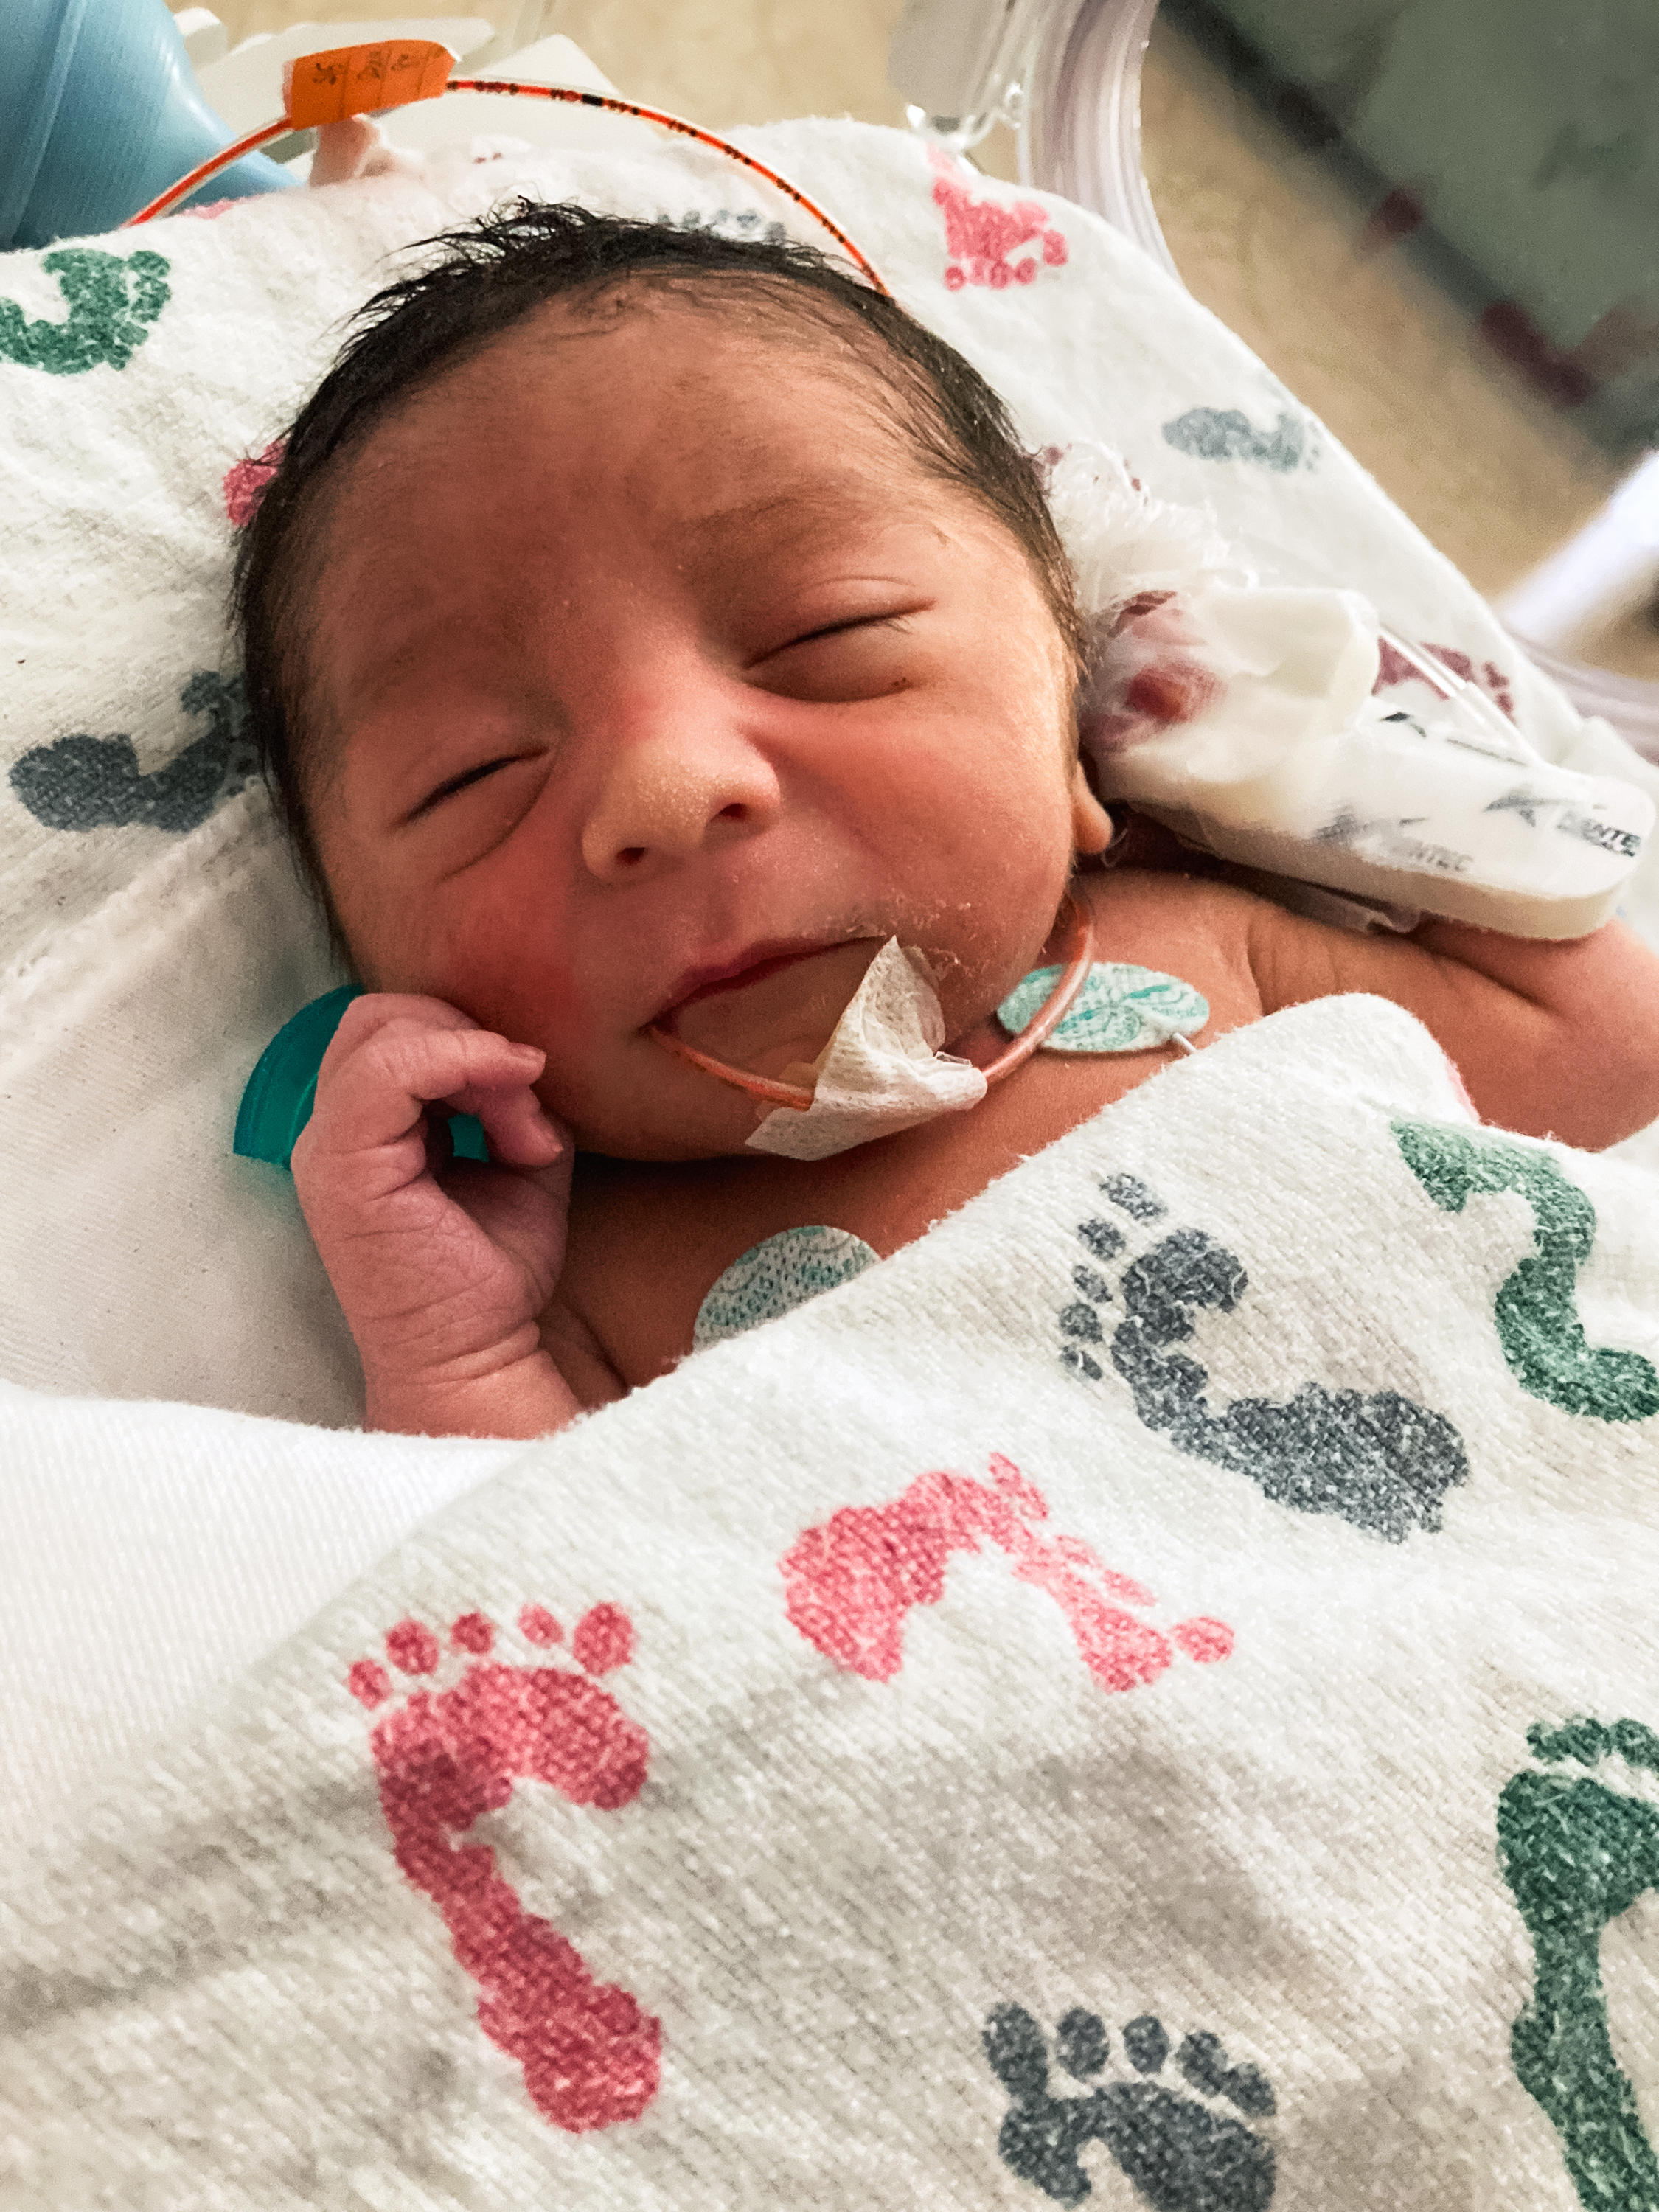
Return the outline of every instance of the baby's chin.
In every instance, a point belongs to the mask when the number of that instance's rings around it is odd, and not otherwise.
[[[592,1126],[568,1122],[579,1152],[594,1154],[617,1160],[666,1164],[739,1158],[756,1160],[762,1156],[748,1147],[747,1140],[769,1107],[738,1099],[736,1118],[741,1127],[722,1130],[680,1128],[673,1132],[640,1127],[626,1120]]]
[[[588,1071],[592,1087],[584,1098],[566,1073],[567,1096],[543,1100],[571,1132],[579,1150],[620,1160],[659,1163],[775,1157],[750,1148],[749,1139],[780,1103],[680,1059],[658,1038],[641,1031],[608,1066]],[[838,1020],[881,943],[865,939],[768,978],[759,985],[690,1002],[672,1018],[672,1033],[679,1042],[735,1070],[810,1093]],[[1002,1033],[984,1034],[995,1008],[1029,963],[1031,947],[1026,945],[988,976],[951,954],[934,955],[928,963],[939,983],[947,1052],[976,1060],[1000,1048]]]
[[[684,1163],[761,1155],[748,1150],[747,1140],[770,1108],[769,1103],[697,1070],[677,1063],[664,1053],[661,1076],[629,1097],[560,1101],[544,1097],[544,1103],[570,1133],[579,1152],[641,1163]]]
[[[765,969],[757,977],[694,994],[670,1012],[659,1030],[643,1031],[630,1042],[626,1056],[600,1077],[611,1095],[587,1102],[574,1097],[551,1108],[573,1132],[580,1148],[621,1159],[661,1162],[708,1159],[748,1154],[748,1139],[778,1103],[679,1057],[675,1046],[761,1080],[810,1091],[834,1030],[880,945],[881,939],[854,939]]]

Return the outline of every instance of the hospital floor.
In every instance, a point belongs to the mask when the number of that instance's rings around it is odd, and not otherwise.
[[[1491,356],[1453,307],[1393,249],[1367,251],[1359,226],[1307,157],[1276,139],[1179,38],[1156,30],[1143,79],[1143,160],[1161,222],[1184,280],[1332,428],[1420,526],[1488,594],[1504,591],[1592,516],[1621,471]],[[626,94],[717,127],[808,113],[843,114],[902,126],[903,103],[885,81],[886,52],[903,5],[897,0],[418,0],[431,10],[486,15],[520,45],[556,32],[572,37]],[[302,21],[356,21],[416,12],[415,0],[216,0],[233,40]],[[1659,678],[1659,630],[1645,609],[1598,638],[1585,656],[1625,673]],[[975,155],[992,174],[1015,175],[1012,137],[1000,131]]]

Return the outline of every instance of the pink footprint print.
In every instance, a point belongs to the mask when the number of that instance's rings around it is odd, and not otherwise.
[[[462,1615],[450,1627],[450,1648],[471,1660],[449,1687],[418,1690],[377,1721],[369,1738],[399,1869],[439,1907],[459,1963],[479,1987],[478,2021],[486,2036],[523,2066],[526,2092],[545,2120],[574,2133],[638,2118],[659,2087],[660,2027],[623,1988],[595,1983],[576,1948],[546,1921],[524,1911],[488,1846],[459,1842],[482,1813],[505,1806],[520,1781],[548,1784],[573,1803],[610,1812],[633,1801],[646,1778],[649,1741],[605,1689],[590,1678],[626,1665],[633,1654],[633,1626],[618,1607],[598,1604],[577,1625],[570,1648],[580,1674],[550,1666],[483,1663],[495,1644],[495,1626],[478,1612]],[[409,1619],[390,1630],[385,1643],[392,1666],[410,1677],[434,1674],[443,1656],[435,1633]],[[384,1705],[392,1688],[385,1667],[366,1658],[351,1667],[347,1686],[367,1708]],[[532,1645],[558,1643],[563,1632],[545,1608],[526,1605],[519,1616],[519,1630]]]
[[[1069,1623],[1083,1662],[1107,1691],[1125,1692],[1153,1680],[1172,1663],[1172,1643],[1200,1664],[1224,1659],[1233,1649],[1233,1631],[1221,1621],[1200,1616],[1176,1625],[1167,1636],[1121,1608],[1155,1603],[1152,1591],[1107,1567],[1082,1540],[1042,1530],[1049,1510],[1040,1492],[1001,1454],[991,1456],[989,1485],[943,1471],[924,1474],[892,1505],[842,1509],[802,1536],[781,1561],[788,1618],[802,1634],[836,1665],[874,1680],[886,1680],[900,1670],[905,1618],[911,1607],[937,1603],[944,1594],[946,1562],[953,1552],[978,1553],[988,1540],[1007,1555],[1016,1577],[1052,1595]]]
[[[1031,201],[975,200],[962,168],[936,147],[929,149],[929,161],[936,173],[932,197],[944,214],[948,258],[943,278],[947,289],[957,290],[966,285],[986,285],[1000,289],[1013,282],[1028,284],[1036,279],[1040,265],[1063,266],[1069,252],[1064,234],[1048,227],[1048,214],[1040,204]],[[1010,258],[1027,246],[1035,249],[1018,260]]]
[[[279,438],[256,457],[245,458],[234,464],[223,477],[222,491],[228,518],[234,529],[242,529],[252,520],[267,487],[280,464],[287,441]]]

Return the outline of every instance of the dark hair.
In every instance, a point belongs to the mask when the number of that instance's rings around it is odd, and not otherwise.
[[[311,881],[334,920],[301,787],[308,744],[305,601],[312,577],[307,555],[319,544],[318,492],[334,465],[356,452],[398,407],[555,298],[583,295],[594,309],[619,295],[647,290],[703,305],[714,295],[763,322],[793,325],[848,362],[861,355],[869,386],[868,350],[848,343],[866,331],[875,337],[885,374],[875,376],[895,422],[926,469],[975,498],[1024,548],[1075,665],[1080,664],[1082,633],[1070,567],[1047,507],[1038,463],[1019,443],[1003,402],[969,362],[894,301],[813,248],[784,240],[777,225],[763,238],[728,237],[702,226],[651,223],[526,200],[424,243],[441,256],[381,290],[356,316],[340,354],[293,424],[242,538],[235,568],[231,610],[241,635],[251,727],[264,775]]]

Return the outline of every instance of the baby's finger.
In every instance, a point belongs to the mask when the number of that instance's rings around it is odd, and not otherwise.
[[[538,1049],[476,1028],[441,1029],[404,1018],[386,1022],[331,1071],[325,1066],[319,1078],[313,1124],[330,1150],[353,1153],[393,1143],[416,1130],[428,1105],[471,1093],[481,1096],[526,1088],[541,1072],[545,1055]]]
[[[492,1159],[502,1164],[537,1168],[546,1167],[560,1158],[567,1141],[528,1084],[521,1082],[510,1087],[485,1089],[475,1084],[444,1102],[449,1111],[473,1115],[484,1127]]]
[[[433,997],[410,994],[366,993],[349,1003],[320,1062],[319,1080],[326,1079],[380,1030],[396,1022],[411,1022],[435,1030],[477,1030],[478,1024],[447,1002]]]

